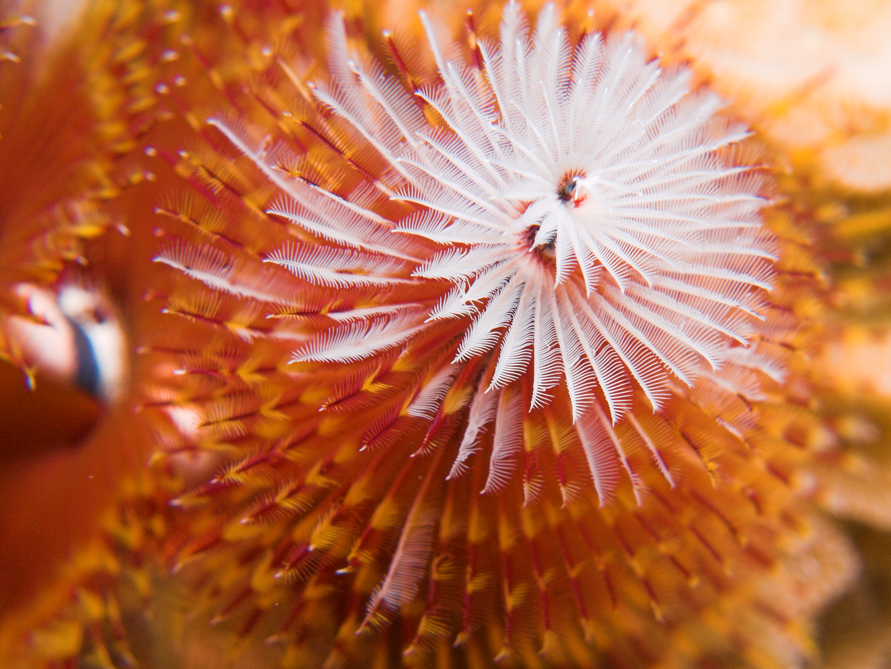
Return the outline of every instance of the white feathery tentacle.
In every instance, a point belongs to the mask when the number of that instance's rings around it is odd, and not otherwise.
[[[468,420],[458,452],[447,478],[450,480],[458,476],[465,471],[467,467],[466,460],[472,455],[480,450],[480,442],[482,434],[487,430],[495,415],[501,391],[486,392],[486,388],[481,382],[473,398],[468,414]]]
[[[489,470],[483,493],[493,492],[505,486],[510,479],[513,469],[516,464],[516,457],[522,448],[523,438],[522,400],[516,389],[505,389],[498,392],[498,397],[492,450],[489,462]]]
[[[293,362],[354,362],[393,348],[404,343],[423,328],[411,314],[369,323],[362,321],[352,323],[326,331],[323,335],[305,345],[294,354]]]

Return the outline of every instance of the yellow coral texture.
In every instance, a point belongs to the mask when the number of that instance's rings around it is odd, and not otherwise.
[[[885,1],[610,0],[431,2],[262,0],[13,0],[0,6],[0,658],[3,667],[279,667],[880,668],[891,660],[891,174],[891,4]]]

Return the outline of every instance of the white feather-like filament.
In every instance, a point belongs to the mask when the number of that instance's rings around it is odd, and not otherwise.
[[[415,517],[415,511],[406,522],[384,580],[372,592],[368,600],[366,618],[363,625],[370,622],[373,615],[382,606],[390,612],[397,612],[413,601],[426,574],[438,519],[433,511],[429,510]]]
[[[452,479],[458,476],[466,470],[466,460],[472,455],[480,450],[480,442],[482,435],[488,428],[495,415],[497,409],[500,392],[486,392],[485,386],[481,383],[474,396],[468,414],[468,422],[454,462],[447,478]]]
[[[368,624],[372,623],[376,613],[386,614],[397,612],[414,600],[422,581],[427,573],[427,568],[435,539],[435,531],[439,520],[434,508],[430,508],[428,496],[433,478],[432,473],[442,454],[441,449],[434,458],[433,463],[416,495],[407,516],[386,575],[383,580],[372,592],[368,601],[365,618],[359,629],[364,630]]]
[[[510,479],[513,469],[516,464],[516,458],[522,448],[523,438],[522,400],[516,389],[506,389],[498,392],[498,396],[492,452],[490,456],[488,476],[483,492],[486,493],[495,491],[505,486]]]
[[[320,337],[311,341],[294,354],[294,362],[336,362],[345,363],[358,361],[398,346],[411,339],[421,328],[417,323],[417,319],[408,314],[369,323],[363,321],[352,323],[329,330]]]
[[[337,288],[347,288],[367,285],[384,286],[417,283],[411,279],[390,276],[399,272],[401,264],[388,257],[374,256],[349,250],[318,246],[309,248],[289,245],[271,253],[265,261],[284,267],[299,277],[313,284]]]
[[[445,367],[426,383],[412,401],[407,409],[407,413],[412,416],[431,420],[440,408],[445,397],[451,387],[453,381],[460,368],[456,366]]]

